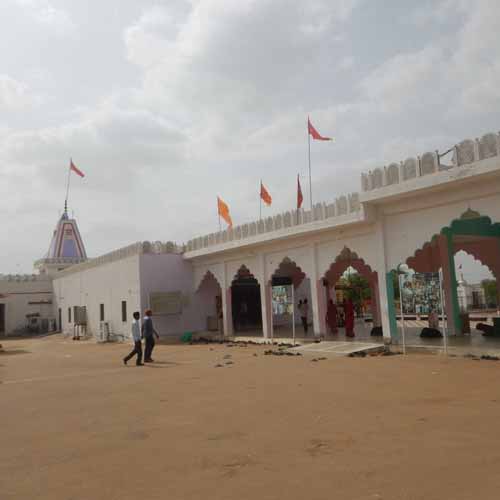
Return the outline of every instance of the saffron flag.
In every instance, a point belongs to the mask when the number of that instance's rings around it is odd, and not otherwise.
[[[309,135],[311,135],[313,139],[318,140],[325,141],[329,141],[333,140],[333,139],[329,137],[325,137],[321,136],[311,123],[309,117],[308,120],[308,131]]]
[[[272,203],[272,197],[262,183],[262,181],[261,180],[260,195],[261,198],[269,207]]]
[[[300,209],[302,205],[303,201],[303,196],[300,183],[299,176],[298,174],[297,177],[297,209]]]
[[[70,161],[70,170],[71,170],[81,177],[85,177],[85,174],[80,170],[76,167],[72,161],[71,159]]]
[[[218,209],[218,215],[224,219],[229,226],[230,227],[232,227],[232,220],[230,214],[229,208],[228,206],[221,198],[217,197]]]

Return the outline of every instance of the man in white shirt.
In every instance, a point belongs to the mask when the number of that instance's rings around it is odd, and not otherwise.
[[[140,312],[134,312],[133,315],[134,320],[131,327],[132,337],[134,344],[134,349],[123,359],[123,363],[126,365],[129,360],[135,355],[137,355],[136,364],[138,366],[142,366],[142,342],[141,337]]]

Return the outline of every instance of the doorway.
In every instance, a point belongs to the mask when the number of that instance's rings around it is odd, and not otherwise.
[[[5,304],[0,304],[0,336],[5,336]]]

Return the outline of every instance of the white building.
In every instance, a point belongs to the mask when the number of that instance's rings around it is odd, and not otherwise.
[[[312,336],[327,335],[325,319],[327,300],[335,297],[333,291],[340,276],[350,267],[368,279],[372,293],[373,324],[382,327],[385,342],[397,341],[398,335],[394,302],[393,277],[403,264],[419,272],[436,272],[441,268],[444,279],[445,308],[450,333],[461,333],[460,308],[453,255],[464,250],[489,267],[496,279],[500,273],[500,135],[488,133],[480,139],[463,141],[455,146],[452,165],[442,165],[439,152],[431,152],[362,174],[362,192],[341,196],[329,203],[318,203],[310,210],[292,211],[193,239],[183,246],[158,243],[138,243],[88,261],[75,223],[64,216],[59,223],[49,255],[37,264],[40,274],[52,280],[52,314],[65,332],[72,333],[75,328],[75,308],[85,308],[88,333],[98,338],[105,322],[114,335],[128,335],[133,310],[154,309],[157,328],[163,335],[178,335],[186,331],[197,331],[216,326],[219,317],[226,337],[238,332],[258,334],[268,339],[279,330],[281,319],[272,313],[281,309],[272,305],[273,286],[292,286],[296,300],[308,298]],[[2,294],[0,302],[4,307],[4,329],[8,334],[26,311],[14,313]],[[8,285],[5,294],[13,293]]]

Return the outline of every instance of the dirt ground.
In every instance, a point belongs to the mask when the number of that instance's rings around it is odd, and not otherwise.
[[[228,499],[353,499],[498,500],[500,492],[500,362],[422,355],[363,358],[335,358],[312,363],[310,357],[263,356],[264,347],[247,347],[158,345],[155,354],[156,364],[143,367],[123,366],[121,360],[129,346],[71,342],[56,336],[35,340],[1,340],[8,354],[0,354],[0,498],[29,500]]]

